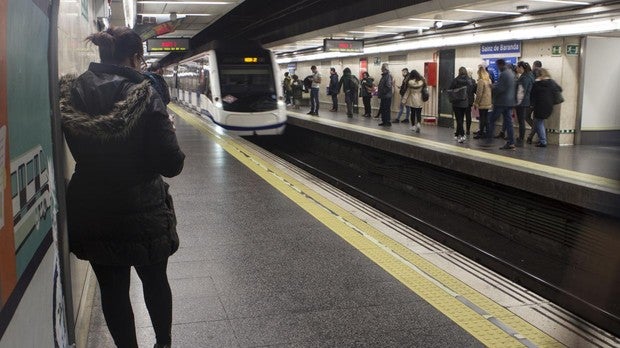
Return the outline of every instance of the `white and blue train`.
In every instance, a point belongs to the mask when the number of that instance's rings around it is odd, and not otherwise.
[[[269,135],[282,133],[286,123],[286,111],[278,66],[272,52],[256,44],[249,43],[237,44],[215,42],[209,50],[182,61],[176,66],[168,67],[164,75],[171,90],[171,96],[183,104],[195,110],[223,128],[241,135]]]

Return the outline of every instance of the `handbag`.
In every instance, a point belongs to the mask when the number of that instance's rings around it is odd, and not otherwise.
[[[424,86],[423,85],[421,93],[422,97],[422,101],[424,102],[428,101],[430,96],[429,92],[428,87],[425,83]]]

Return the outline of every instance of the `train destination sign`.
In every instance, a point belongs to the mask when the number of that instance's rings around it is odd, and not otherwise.
[[[357,40],[335,39],[324,39],[324,52],[338,52],[359,53],[363,53],[364,44],[364,40]]]
[[[147,39],[147,52],[164,52],[185,51],[189,50],[189,38],[157,38],[153,39]]]

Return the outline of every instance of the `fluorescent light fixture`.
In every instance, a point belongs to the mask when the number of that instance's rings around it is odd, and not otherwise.
[[[439,19],[434,19],[416,18],[408,18],[408,20],[415,21],[423,21],[434,22],[439,20],[446,23],[467,23],[470,21],[458,20]]]
[[[394,32],[390,32],[372,31],[348,31],[348,33],[361,34],[378,34],[391,35],[395,35],[399,33]]]
[[[421,29],[425,30],[430,28],[429,27],[419,26],[396,26],[384,25],[375,26],[378,28],[389,28],[406,29],[417,30]]]
[[[123,0],[123,11],[125,18],[125,25],[130,28],[133,28],[135,24],[136,13],[137,11],[136,10],[137,6],[135,0]]]
[[[508,37],[515,40],[528,40],[544,38],[549,38],[612,32],[620,30],[620,21],[610,18],[578,22],[568,22],[560,24],[543,24],[520,28],[505,29],[485,32],[477,32],[458,34],[449,34],[425,37],[420,37],[402,42],[395,42],[388,44],[369,47],[365,47],[362,54],[356,53],[345,54],[338,52],[326,52],[294,57],[278,58],[277,64],[285,64],[291,62],[309,61],[336,58],[393,52],[411,51],[423,49],[472,45],[504,40]]]
[[[453,11],[464,12],[478,13],[495,14],[515,15],[519,15],[522,13],[516,12],[500,11],[480,10],[459,9],[456,9]]]
[[[168,13],[138,13],[138,15],[149,17],[165,16],[167,17],[171,15]],[[177,16],[212,16],[212,14],[191,13],[190,13],[177,13]]]
[[[172,4],[170,5],[179,4],[184,4],[203,5],[226,5],[231,3],[229,2],[224,2],[202,1],[137,1],[138,4]]]
[[[577,1],[557,0],[529,0],[532,1],[538,2],[557,3],[565,4],[578,5],[589,5],[592,3],[588,2]]]

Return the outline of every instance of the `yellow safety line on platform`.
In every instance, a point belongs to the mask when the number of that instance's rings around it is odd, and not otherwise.
[[[252,150],[245,147],[224,134],[219,134],[197,117],[172,104],[168,107],[187,122],[211,138],[230,154],[286,196],[409,288],[488,347],[562,347],[563,345],[505,308],[501,306],[407,248],[390,238],[373,227],[263,160]]]
[[[578,172],[505,156],[489,153],[482,150],[478,150],[421,138],[387,131],[325,118],[310,116],[293,112],[294,117],[318,123],[343,126],[368,134],[378,135],[376,136],[395,138],[408,143],[423,145],[430,148],[439,149],[443,152],[447,150],[451,152],[478,158],[489,160],[523,168],[530,170],[536,170],[539,174],[556,177],[560,177],[568,181],[572,182],[576,180],[586,183],[600,186],[620,193],[620,181],[585,173]]]

